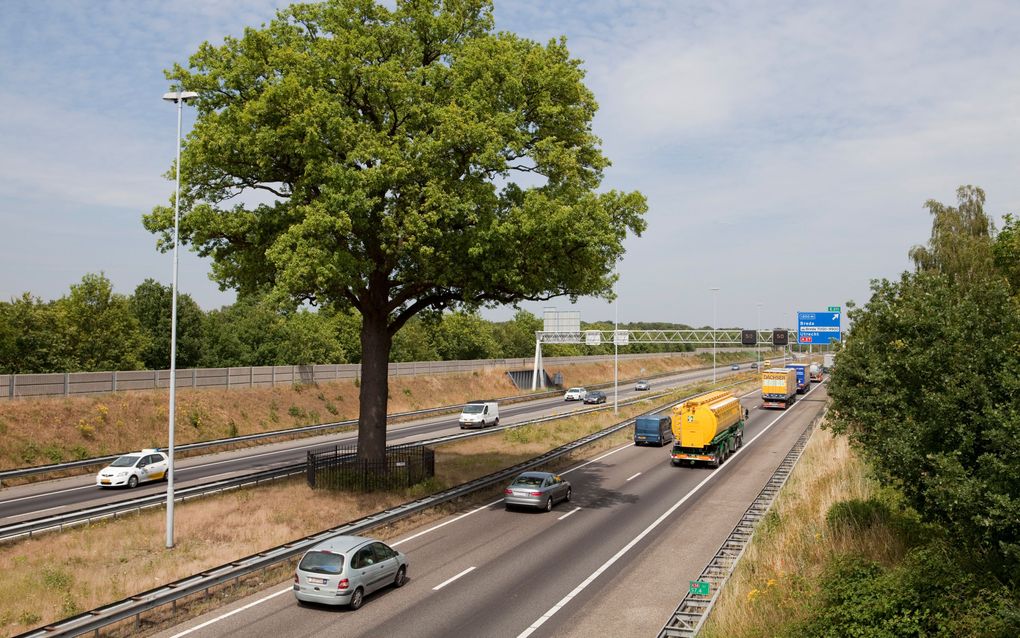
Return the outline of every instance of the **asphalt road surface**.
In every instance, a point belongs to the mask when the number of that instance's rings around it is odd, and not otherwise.
[[[438,637],[613,636],[655,636],[688,589],[688,581],[697,577],[827,398],[824,386],[817,385],[788,411],[760,411],[757,391],[744,396],[743,404],[751,410],[743,447],[718,469],[671,466],[667,448],[621,446],[561,473],[573,486],[574,501],[560,504],[551,512],[507,512],[499,501],[449,518],[405,535],[391,543],[409,556],[409,583],[401,589],[387,589],[369,596],[360,611],[297,605],[288,583],[269,588],[243,600],[162,633],[159,637],[273,636],[277,638],[336,636]]]
[[[95,472],[84,475],[5,488],[0,493],[0,525],[8,525],[26,520],[129,499],[146,495],[167,492],[165,483],[144,484],[134,490],[98,488],[95,484]],[[263,445],[226,452],[177,459],[175,465],[175,487],[182,488],[303,462],[308,450],[327,445],[356,444],[357,432],[351,431]],[[459,414],[455,413],[418,420],[389,424],[388,444],[406,443],[460,431],[458,421]],[[560,396],[500,406],[501,426],[592,407],[576,402],[564,402]],[[652,380],[653,391],[710,378],[712,370],[695,370]],[[633,383],[619,388],[620,400],[647,393],[633,391]],[[721,365],[717,373],[720,378],[734,373]],[[612,404],[613,394],[610,388],[608,405]]]

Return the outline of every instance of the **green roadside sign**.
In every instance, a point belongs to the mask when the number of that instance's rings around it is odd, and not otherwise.
[[[710,583],[703,581],[693,581],[689,581],[689,594],[696,595],[707,596],[710,592]]]
[[[841,307],[839,306],[829,306],[828,308],[828,312],[839,312],[841,311]]]

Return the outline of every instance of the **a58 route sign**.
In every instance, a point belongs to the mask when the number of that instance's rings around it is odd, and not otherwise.
[[[839,307],[830,307],[830,311],[822,312],[798,312],[798,343],[803,344],[819,344],[826,345],[833,341],[841,341],[841,313]]]

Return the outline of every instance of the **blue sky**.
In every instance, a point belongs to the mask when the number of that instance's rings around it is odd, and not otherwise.
[[[793,326],[796,311],[867,301],[869,279],[896,276],[908,267],[907,250],[927,239],[931,221],[922,203],[931,198],[953,204],[959,184],[983,186],[991,216],[1020,212],[1020,2],[698,2],[599,0],[515,0],[496,3],[497,27],[541,42],[564,34],[601,106],[594,126],[612,163],[604,187],[641,190],[649,198],[648,231],[628,240],[618,288],[620,321],[674,321],[706,326],[714,320],[711,287],[718,287],[718,325],[755,327],[759,301],[763,326]],[[267,21],[286,3],[269,0],[6,0],[0,39],[0,300],[29,292],[46,300],[61,296],[86,273],[103,271],[125,295],[147,277],[170,283],[171,262],[141,225],[141,215],[167,199],[174,185],[163,177],[175,154],[176,111],[160,97],[168,88],[162,69],[187,59],[203,41],[215,42]],[[234,300],[208,279],[209,264],[182,250],[180,287],[208,310]],[[585,321],[613,318],[613,305],[584,299],[576,306]],[[539,315],[544,305],[570,308],[564,299],[523,306]],[[488,318],[503,319],[512,309],[485,311]]]

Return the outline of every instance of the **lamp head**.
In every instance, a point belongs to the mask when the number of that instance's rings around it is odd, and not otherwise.
[[[196,98],[200,95],[196,92],[190,91],[181,91],[179,92],[171,92],[165,93],[162,99],[176,103],[179,100],[185,102]]]

